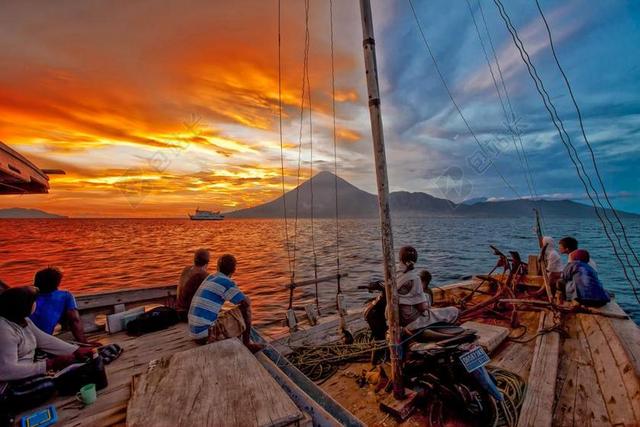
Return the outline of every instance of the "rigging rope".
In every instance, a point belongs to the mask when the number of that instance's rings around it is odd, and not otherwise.
[[[537,8],[544,23],[547,33],[552,53],[556,64],[562,76],[573,104],[576,110],[578,120],[583,138],[589,151],[591,160],[605,199],[608,205],[612,211],[621,229],[622,234],[626,243],[639,266],[640,266],[640,261],[631,244],[628,239],[625,227],[616,210],[612,204],[607,192],[597,164],[594,151],[587,137],[583,122],[581,111],[579,107],[566,73],[561,65],[557,55],[550,27],[540,5],[538,0],[535,0]]]
[[[278,0],[278,87],[279,131],[280,152],[281,168],[281,176],[284,224],[287,254],[288,253],[289,269],[291,272],[291,260],[289,242],[287,218],[285,180],[284,155],[283,133],[282,116],[282,79],[281,56],[281,0]]]
[[[292,284],[295,282],[295,271],[296,263],[298,230],[297,230],[299,215],[299,199],[301,172],[302,156],[304,112],[305,106],[305,96],[309,88],[307,87],[308,77],[309,49],[310,42],[309,27],[309,0],[305,0],[305,29],[304,52],[302,78],[302,84],[300,110],[300,120],[299,133],[298,150],[297,173],[297,180],[294,225],[293,260]]]
[[[613,251],[621,266],[625,277],[631,286],[636,299],[640,302],[640,296],[636,287],[628,274],[626,266],[620,255],[607,227],[591,194],[590,189],[594,192],[605,217],[611,226],[614,233],[628,262],[629,258],[621,243],[620,238],[615,231],[612,223],[606,214],[606,210],[602,204],[590,178],[585,169],[578,155],[577,151],[571,142],[570,138],[544,85],[533,63],[509,16],[500,0],[493,0],[496,6],[502,19],[506,26],[519,53],[527,68],[528,73],[533,80],[537,90],[543,101],[545,108],[549,114],[562,142],[565,147],[576,170],[578,177],[583,185],[588,197],[592,204],[595,212],[612,247]],[[634,277],[638,280],[634,269],[631,268]]]
[[[437,73],[451,101],[473,139],[485,156],[487,152],[478,139],[455,99],[447,83],[429,44],[413,4],[412,0],[408,0],[414,19],[419,31],[422,40],[426,50],[430,57],[433,63]],[[494,161],[491,159],[490,164],[504,183],[518,198],[523,198],[520,194],[507,180],[498,168]]]
[[[306,72],[306,78],[309,114],[309,130],[310,152],[310,169],[309,167],[310,178],[309,182],[310,188],[310,201],[311,241],[312,245],[313,265],[315,284],[315,295],[316,309],[319,310],[318,277],[318,268],[315,238],[314,215],[314,201],[313,178],[313,130],[312,113],[311,88],[307,63]],[[309,0],[306,0],[305,4],[306,26],[306,34],[309,34],[308,22],[309,10]]]
[[[278,96],[279,122],[279,135],[280,149],[281,171],[282,198],[283,204],[284,229],[285,233],[285,241],[290,278],[293,277],[293,269],[289,236],[287,214],[285,182],[284,151],[282,116],[282,83],[281,38],[281,0],[278,0],[278,18],[277,22],[278,28]],[[293,289],[290,292],[290,300],[289,304],[291,309]]]
[[[508,108],[512,118],[515,122],[516,115],[513,108],[500,64],[486,20],[481,0],[478,0],[478,4],[485,30],[492,52],[498,73],[507,103]],[[528,172],[530,179],[536,198],[540,198],[535,184],[534,177],[529,165],[528,156],[524,147],[520,132],[516,125],[516,135],[518,139],[525,162],[527,172]]]
[[[529,191],[529,193],[532,199],[534,198],[534,194],[525,163],[519,147],[510,125],[511,123],[503,98],[499,89],[493,69],[484,43],[471,5],[470,0],[466,0],[469,12],[480,44],[484,55],[485,60],[491,76],[505,119],[505,123],[509,128],[513,144]],[[515,118],[514,114],[511,118]]]

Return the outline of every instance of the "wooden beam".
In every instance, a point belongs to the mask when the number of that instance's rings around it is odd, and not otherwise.
[[[311,279],[295,282],[289,283],[284,286],[289,289],[307,286],[312,285],[319,283],[331,281],[340,279],[346,277],[348,277],[348,273],[341,274],[337,274],[316,278],[318,279]]]
[[[159,299],[167,297],[175,297],[177,294],[177,285],[160,285],[150,287],[98,293],[84,294],[80,294],[76,296],[76,302],[80,311],[91,309],[112,307],[118,304],[125,304]]]
[[[127,424],[132,427],[141,426],[171,426],[182,425],[215,424],[243,427],[278,427],[296,425],[303,419],[302,413],[271,376],[238,339],[227,339],[193,349],[175,353],[150,365],[147,371],[139,377],[128,405]]]
[[[255,355],[257,359],[262,365],[267,370],[289,397],[296,405],[300,409],[311,416],[314,425],[332,427],[338,427],[343,425],[338,421],[318,403],[314,400],[297,385],[294,381],[281,371],[275,363],[267,356],[262,352]]]
[[[502,303],[516,304],[531,305],[541,307],[552,307],[557,310],[567,313],[574,313],[598,315],[615,319],[627,320],[629,317],[626,313],[622,312],[622,313],[611,311],[604,311],[600,309],[583,306],[566,307],[561,305],[558,305],[545,301],[522,299],[513,299],[505,298],[498,301]]]
[[[553,413],[560,346],[560,338],[558,332],[552,331],[538,337],[535,345],[526,394],[520,412],[518,427],[540,427],[551,426]],[[539,323],[539,330],[551,327],[554,323],[553,314],[549,312],[541,312]]]
[[[370,116],[378,195],[380,221],[387,306],[387,316],[389,327],[390,350],[392,370],[393,392],[395,399],[404,399],[404,392],[399,344],[401,339],[401,329],[399,323],[399,302],[396,283],[395,257],[389,199],[389,189],[380,98],[372,14],[370,0],[360,0],[360,5],[363,35],[363,44]]]

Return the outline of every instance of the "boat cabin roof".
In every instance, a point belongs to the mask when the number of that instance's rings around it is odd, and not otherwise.
[[[0,195],[9,194],[28,194],[47,193],[49,189],[49,180],[48,175],[25,157],[2,142],[0,140]]]

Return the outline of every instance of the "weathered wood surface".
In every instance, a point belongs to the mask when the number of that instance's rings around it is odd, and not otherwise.
[[[613,319],[608,319],[600,324],[608,323],[618,337],[620,343],[624,349],[635,372],[636,376],[640,377],[640,328],[633,320]],[[609,303],[600,309],[601,310],[622,315],[626,314],[614,299]]]
[[[119,304],[126,304],[136,302],[143,302],[153,300],[157,300],[169,297],[175,297],[177,294],[177,285],[160,285],[149,287],[109,292],[105,292],[75,295],[78,308],[80,312],[91,309],[109,307]]]
[[[274,378],[295,404],[311,417],[312,425],[320,425],[324,427],[339,427],[341,424],[317,402],[315,401],[305,392],[290,378],[267,356],[263,353],[260,353],[255,356],[260,363],[271,375]]]
[[[519,339],[525,342],[517,342],[506,340],[503,344],[499,346],[492,358],[490,365],[510,371],[519,375],[526,381],[529,375],[536,341],[531,339],[536,332],[539,322],[539,313],[535,312],[523,312],[519,314],[519,320],[522,325],[527,328],[527,333]],[[519,329],[511,332],[516,337],[520,331]]]
[[[299,425],[304,418],[301,412],[276,382],[238,339],[228,339],[200,347],[177,353],[151,364],[149,370],[138,379],[128,406],[127,423],[130,427],[169,426],[219,425],[245,427],[252,426],[276,426]]]
[[[629,396],[623,379],[624,373],[620,368],[614,355],[614,350],[620,350],[611,344],[617,341],[616,336],[605,336],[597,321],[593,317],[584,315],[577,315],[585,338],[586,346],[592,360],[599,388],[605,403],[612,425],[639,425],[634,410],[631,397],[638,399],[637,379],[633,385],[632,396]]]
[[[518,427],[536,427],[551,426],[555,395],[555,390],[560,344],[560,338],[558,332],[553,331],[540,336],[536,340],[530,374],[528,380],[528,386],[524,401],[522,405],[518,423]],[[540,312],[539,330],[550,327],[554,324],[553,313]]]
[[[598,384],[587,342],[579,320],[576,316],[568,316],[565,323],[568,336],[563,341],[556,383],[556,402],[553,415],[553,426],[611,426],[607,409]]]
[[[102,334],[92,335],[91,339],[100,340],[103,344],[118,343],[124,350],[121,356],[106,367],[108,382],[108,387],[98,392],[98,400],[93,404],[84,408],[73,396],[56,398],[45,405],[54,404],[58,413],[59,425],[75,427],[80,426],[100,426],[123,425],[126,418],[126,408],[130,395],[132,376],[142,373],[146,370],[150,360],[167,356],[186,349],[193,348],[197,345],[189,338],[186,324],[181,323],[168,329],[148,334],[138,337],[132,337],[122,333],[111,335]]]
[[[472,321],[468,321],[460,326],[466,329],[470,329],[475,331],[477,335],[477,344],[481,345],[490,354],[494,352],[502,342],[506,339],[511,330],[505,327]]]
[[[281,354],[285,356],[291,353],[292,348],[310,345],[322,344],[335,341],[341,339],[342,333],[339,328],[340,324],[340,318],[336,315],[320,317],[316,326],[306,328],[290,334],[285,334],[278,336],[274,336],[271,343]],[[367,327],[362,315],[361,310],[355,310],[346,315],[346,322],[349,329],[354,332]]]

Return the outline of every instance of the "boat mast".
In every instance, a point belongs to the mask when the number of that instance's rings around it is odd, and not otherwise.
[[[363,33],[363,43],[370,115],[375,160],[381,231],[385,278],[385,289],[387,305],[387,318],[389,325],[390,340],[389,344],[391,356],[393,389],[394,398],[403,399],[404,393],[400,353],[400,334],[398,298],[396,283],[395,258],[390,214],[388,176],[387,171],[382,118],[381,114],[379,89],[371,6],[369,0],[360,0],[360,4]]]

